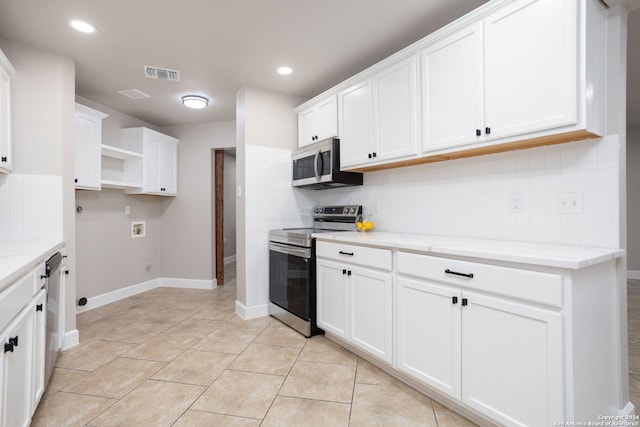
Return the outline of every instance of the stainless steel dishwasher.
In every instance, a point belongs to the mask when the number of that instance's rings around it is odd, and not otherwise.
[[[45,388],[48,383],[56,361],[60,347],[60,343],[61,303],[61,291],[60,268],[63,258],[62,254],[59,251],[46,261],[46,281],[45,288],[47,292],[47,307],[46,330],[45,377]]]

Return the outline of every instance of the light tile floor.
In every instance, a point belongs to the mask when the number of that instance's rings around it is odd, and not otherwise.
[[[640,409],[640,316],[640,280],[633,280],[629,279],[627,288],[628,292],[628,335],[629,357],[629,380],[630,398],[636,409],[636,414]]]
[[[235,271],[231,268],[224,286],[214,290],[159,288],[80,314],[77,319],[81,340],[80,345],[61,354],[48,388],[33,419],[33,426],[271,426],[473,426],[470,422],[393,378],[364,360],[319,336],[307,339],[270,317],[245,321],[235,315]],[[634,377],[640,391],[640,379]]]

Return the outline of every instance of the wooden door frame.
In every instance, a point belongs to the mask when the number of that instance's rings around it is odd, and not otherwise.
[[[215,265],[217,286],[224,286],[224,209],[224,150],[219,150],[214,150],[215,162],[214,174],[215,184],[215,206],[214,210],[215,220]]]

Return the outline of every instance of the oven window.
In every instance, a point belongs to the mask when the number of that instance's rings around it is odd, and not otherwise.
[[[270,251],[269,290],[270,301],[282,308],[300,317],[305,320],[310,320],[310,293],[312,277],[311,270],[311,260],[295,256],[274,251]]]

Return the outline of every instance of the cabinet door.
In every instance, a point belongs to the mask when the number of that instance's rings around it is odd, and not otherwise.
[[[102,119],[92,116],[76,109],[75,118],[75,188],[101,190],[101,149],[102,127]]]
[[[338,136],[338,125],[337,102],[336,96],[334,95],[318,103],[316,107],[316,135],[317,137],[316,141],[319,141]]]
[[[322,259],[318,259],[316,264],[317,276],[317,325],[326,331],[346,339],[348,338],[348,331],[349,289],[347,279],[347,268],[344,264],[340,264]]]
[[[461,322],[460,320],[461,292],[453,288],[438,285],[425,281],[418,281],[405,278],[398,278],[397,323],[398,368],[430,386],[456,399],[460,399]]]
[[[338,95],[340,117],[339,124],[341,169],[362,165],[370,161],[369,156],[374,157],[371,149],[373,141],[373,109],[371,80],[367,79],[343,91]]]
[[[145,193],[157,194],[161,193],[161,159],[163,147],[163,140],[162,136],[145,128],[144,133],[144,149],[143,153],[144,159],[144,185]]]
[[[298,146],[301,147],[311,144],[315,142],[316,128],[316,109],[313,107],[311,107],[299,113],[298,114]]]
[[[34,314],[33,352],[32,384],[31,415],[34,413],[45,389],[45,364],[46,342],[46,315],[47,311],[46,302],[46,292],[43,288],[34,298],[34,305],[32,309]]]
[[[562,318],[559,314],[521,304],[469,292],[463,294],[469,303],[462,310],[462,402],[504,425],[529,425],[533,426],[552,425],[555,421],[564,419],[563,398],[562,341]]]
[[[520,0],[511,3],[485,19],[484,47],[485,57],[485,126],[491,129],[487,139],[500,138],[577,123],[577,53],[576,2],[551,0]]]
[[[391,274],[358,267],[349,267],[350,274],[350,338],[352,342],[366,351],[387,362],[392,363],[392,285]]]
[[[163,141],[161,155],[160,175],[161,193],[168,195],[177,195],[177,143],[173,140],[166,139],[168,140]]]
[[[11,84],[10,82],[14,69],[0,50],[0,172],[11,172],[11,141],[12,137],[11,124]]]
[[[431,151],[475,142],[483,140],[484,128],[483,77],[482,38],[482,23],[477,23],[456,33],[429,47],[422,52],[422,107],[423,151]]]
[[[417,96],[417,58],[413,56],[392,66],[374,77],[373,82],[374,127],[375,142],[374,146],[377,160],[386,160],[414,156],[417,152],[418,129],[417,124],[418,107]]]
[[[7,426],[25,427],[29,425],[31,417],[31,389],[33,345],[33,304],[30,303],[10,324],[5,334],[1,334],[6,338],[2,343],[4,352],[3,363],[3,387],[4,395],[0,412],[2,419],[0,425]]]

